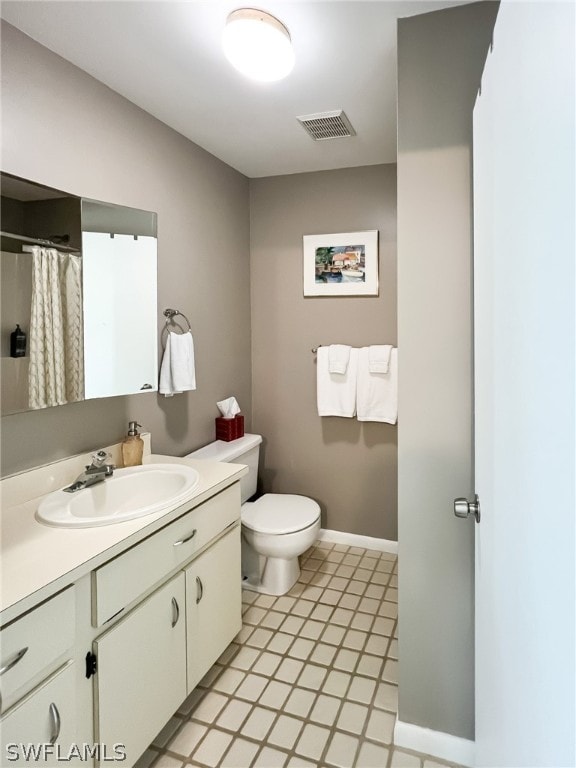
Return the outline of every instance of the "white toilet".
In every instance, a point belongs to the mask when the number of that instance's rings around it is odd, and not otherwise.
[[[260,435],[246,434],[241,438],[230,442],[216,441],[188,455],[189,458],[239,463],[249,466],[249,473],[241,479],[242,565],[243,587],[254,591],[274,595],[282,595],[289,591],[298,579],[300,572],[298,557],[316,542],[320,528],[320,506],[314,501],[304,496],[288,494],[266,494],[253,502],[248,501],[256,492],[259,453],[262,440]]]

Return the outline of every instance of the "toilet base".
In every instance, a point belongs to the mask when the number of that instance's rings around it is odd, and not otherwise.
[[[272,557],[262,558],[263,562],[259,580],[255,575],[244,578],[242,582],[242,587],[247,590],[275,596],[284,595],[292,588],[297,581],[300,575],[300,567],[298,557],[287,559]]]

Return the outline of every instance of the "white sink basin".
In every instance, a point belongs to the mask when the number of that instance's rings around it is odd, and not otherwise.
[[[71,493],[60,490],[47,495],[41,502],[36,513],[37,520],[50,526],[70,528],[104,526],[137,518],[179,506],[191,498],[199,481],[199,472],[186,465],[161,463],[115,470],[113,476],[87,488]]]

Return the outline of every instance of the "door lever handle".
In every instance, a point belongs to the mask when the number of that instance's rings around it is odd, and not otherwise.
[[[454,513],[456,517],[463,518],[467,518],[471,515],[475,516],[476,523],[479,523],[481,518],[480,503],[478,495],[476,494],[473,502],[469,502],[465,497],[459,497],[454,500]]]

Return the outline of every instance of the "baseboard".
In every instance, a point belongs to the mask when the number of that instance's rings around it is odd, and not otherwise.
[[[429,729],[401,721],[397,719],[394,730],[394,745],[419,752],[447,761],[472,768],[474,764],[475,742],[442,732]]]
[[[325,529],[321,529],[319,535],[320,540],[334,543],[360,547],[377,551],[397,554],[398,550],[398,543],[394,541],[378,538]]]

